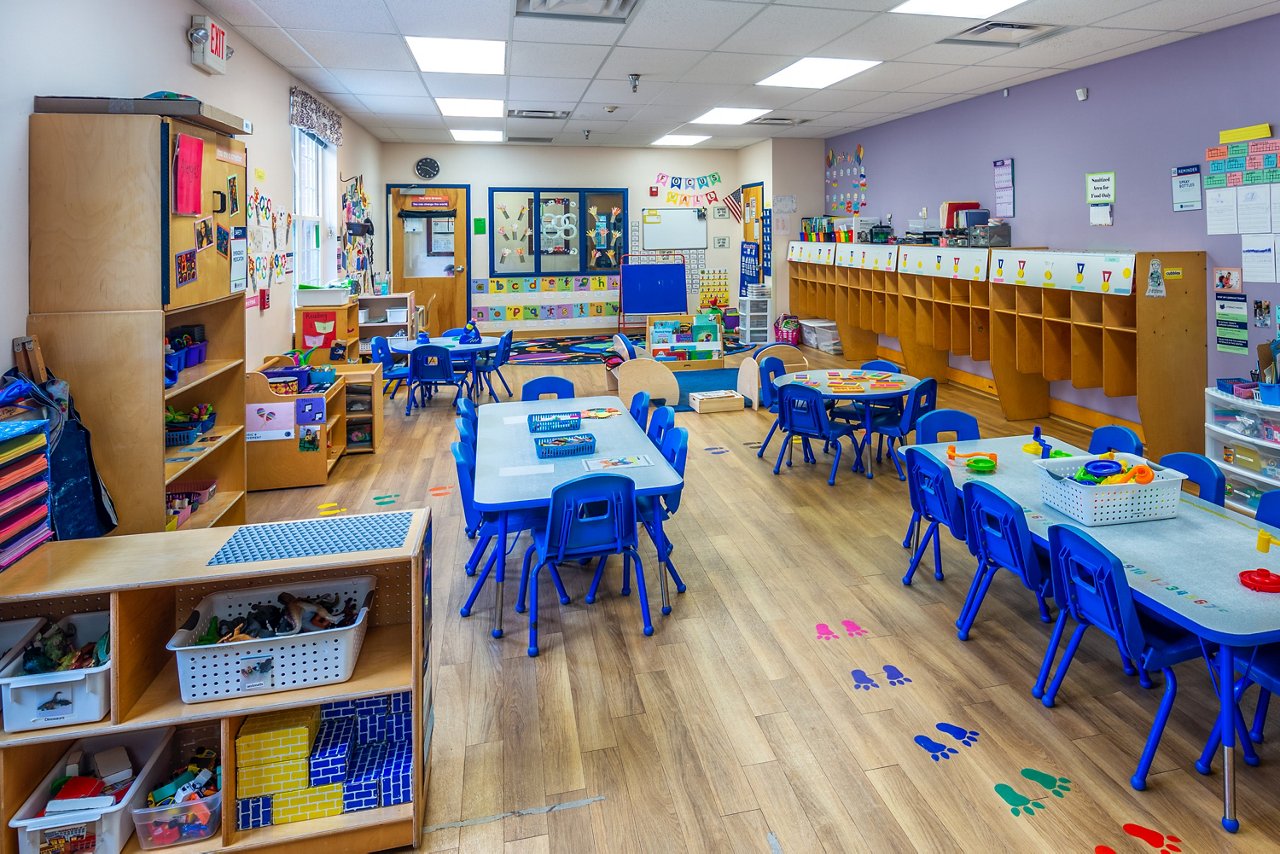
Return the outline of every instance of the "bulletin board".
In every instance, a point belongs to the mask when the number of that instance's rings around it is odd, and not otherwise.
[[[659,250],[704,249],[708,247],[707,215],[705,208],[664,208],[660,209],[643,209],[641,220],[642,246],[643,250]]]
[[[762,224],[764,209],[764,186],[763,181],[742,186],[743,226],[743,240],[750,242],[761,242],[763,238],[762,229]]]

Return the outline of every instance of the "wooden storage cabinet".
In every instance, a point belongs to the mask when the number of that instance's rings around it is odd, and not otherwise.
[[[382,365],[374,364],[334,365],[336,372],[345,380],[346,423],[345,428],[347,439],[345,454],[376,453],[381,449],[384,415]],[[367,443],[357,442],[352,439],[352,431],[358,428],[367,430],[370,438]]]
[[[338,306],[319,305],[315,306],[300,306],[295,309],[295,328],[294,347],[303,352],[312,351],[309,361],[311,365],[327,365],[358,361],[359,351],[360,326],[358,320],[359,306],[355,298],[351,298],[344,305]],[[306,330],[306,316],[318,314],[325,318],[322,322],[334,324],[332,342],[345,342],[345,355],[339,359],[332,359],[332,346],[322,346],[310,342]]]
[[[414,340],[418,329],[418,320],[414,294],[410,292],[381,295],[363,294],[357,298],[358,314],[366,315],[364,320],[358,318],[359,352],[362,356],[371,354],[371,337],[381,336],[389,339],[398,336]],[[391,320],[390,317],[402,311],[405,320]]]
[[[17,836],[7,823],[43,776],[75,739],[106,733],[212,724],[219,727],[223,768],[223,817],[221,831],[198,850],[303,852],[325,844],[335,851],[364,851],[410,845],[420,837],[425,815],[432,703],[429,658],[431,626],[431,522],[429,510],[403,511],[410,516],[405,542],[393,548],[211,566],[207,563],[234,532],[212,530],[50,543],[7,570],[0,595],[0,620],[104,610],[111,612],[111,714],[101,722],[0,735],[0,854],[17,854]],[[413,693],[413,803],[240,832],[235,824],[235,737],[246,715],[406,691]],[[369,627],[351,680],[342,683],[193,704],[181,702],[175,661],[164,645],[201,598],[215,591],[369,573],[378,577]],[[136,835],[125,847],[126,853],[141,850]]]

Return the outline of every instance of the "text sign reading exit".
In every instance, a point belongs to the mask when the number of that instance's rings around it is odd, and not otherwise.
[[[209,74],[225,74],[227,57],[226,29],[209,16],[192,16],[192,30],[202,28],[208,31],[208,38],[201,42],[193,43],[191,59],[194,66]]]

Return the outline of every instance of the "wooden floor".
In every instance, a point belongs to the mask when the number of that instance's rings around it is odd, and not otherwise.
[[[636,599],[617,596],[616,562],[609,593],[591,607],[581,601],[588,578],[573,567],[564,573],[572,604],[541,596],[540,658],[528,659],[523,620],[511,610],[516,585],[508,585],[507,636],[491,640],[492,597],[487,590],[472,618],[457,613],[470,585],[460,568],[473,544],[463,536],[449,443],[455,439],[453,412],[440,402],[406,420],[398,398],[387,406],[388,451],[342,461],[328,487],[253,494],[248,502],[251,522],[316,517],[318,504],[334,501],[349,512],[376,512],[373,496],[399,492],[396,508],[430,505],[434,512],[435,726],[428,811],[427,851],[1093,852],[1101,844],[1120,852],[1163,852],[1161,833],[1179,837],[1182,852],[1280,851],[1280,749],[1261,744],[1262,768],[1239,768],[1240,833],[1233,838],[1220,829],[1221,774],[1202,778],[1193,768],[1216,706],[1204,666],[1182,665],[1178,700],[1145,793],[1128,784],[1160,694],[1123,675],[1113,647],[1091,632],[1052,711],[1028,694],[1049,637],[1027,592],[1007,573],[998,577],[969,642],[957,641],[953,624],[972,576],[972,560],[961,544],[949,538],[944,549],[945,582],[937,583],[927,565],[909,589],[899,582],[908,559],[900,544],[909,514],[905,486],[883,465],[872,482],[843,469],[834,488],[826,485],[827,467],[800,464],[776,477],[749,445],[762,439],[772,418],[756,412],[677,416],[692,434],[684,502],[668,528],[688,590],[664,619],[654,605],[655,636],[643,637]],[[975,412],[986,436],[1029,433],[1031,424],[1004,422],[996,400],[956,387],[942,387],[941,405]],[[599,366],[569,366],[553,371],[572,378],[581,394],[604,393]],[[1000,783],[1034,803],[1034,814],[1015,815],[994,788]],[[1084,431],[1055,421],[1045,433],[1080,444]],[[935,762],[915,737],[946,746],[946,758]],[[547,370],[510,368],[512,386]],[[853,670],[863,671],[879,687],[858,690]],[[1125,832],[1126,823],[1152,829],[1146,842]],[[641,539],[650,577],[656,583],[652,545]],[[836,365],[837,359],[810,351],[811,365]],[[815,625],[831,626],[835,639],[819,640]]]

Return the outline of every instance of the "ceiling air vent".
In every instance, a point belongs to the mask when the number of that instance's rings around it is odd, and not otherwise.
[[[987,21],[962,32],[953,37],[941,40],[939,44],[968,45],[1014,48],[1025,46],[1065,31],[1065,27],[1053,25]]]
[[[780,127],[794,127],[805,123],[810,120],[804,119],[799,120],[790,118],[773,116],[763,116],[747,122],[747,124]]]
[[[638,4],[640,0],[516,0],[516,16],[576,20],[608,21],[623,23]]]
[[[572,111],[564,110],[520,109],[509,109],[507,112],[507,118],[537,119],[552,120],[567,120],[570,116]]]
[[[509,143],[540,144],[551,144],[554,138],[548,137],[517,136],[508,136],[506,140]]]

